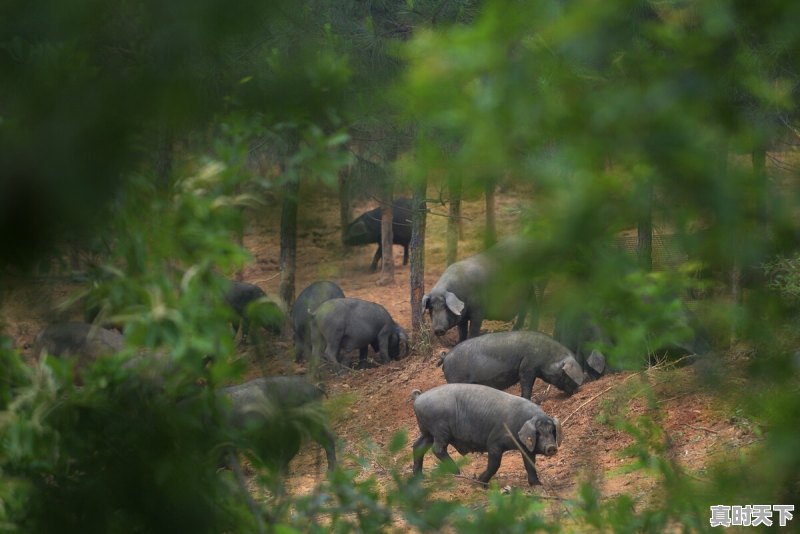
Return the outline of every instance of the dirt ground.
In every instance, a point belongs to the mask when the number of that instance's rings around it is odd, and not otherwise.
[[[705,467],[711,459],[735,450],[755,439],[747,428],[737,427],[714,403],[711,397],[697,392],[692,367],[675,370],[655,370],[645,373],[615,373],[586,384],[571,397],[538,381],[534,389],[534,400],[564,423],[564,442],[555,458],[537,457],[537,467],[543,486],[529,489],[520,454],[509,452],[504,456],[502,466],[493,479],[502,487],[520,488],[555,502],[575,497],[579,482],[591,478],[600,484],[605,498],[626,493],[642,502],[648,499],[656,480],[642,471],[627,472],[636,459],[624,449],[634,441],[628,434],[613,427],[608,421],[627,410],[631,417],[647,414],[662,422],[670,455],[692,476],[702,479]],[[335,428],[340,441],[339,454],[345,467],[364,470],[355,459],[367,457],[372,468],[363,472],[363,476],[373,476],[382,484],[391,484],[390,469],[411,473],[410,443],[419,435],[409,398],[413,389],[427,390],[445,382],[441,369],[436,366],[440,352],[453,346],[458,338],[454,328],[442,339],[433,338],[409,358],[366,370],[354,370],[341,377],[331,377],[328,382]],[[315,280],[328,279],[340,284],[346,295],[381,303],[399,324],[410,331],[409,268],[402,264],[402,247],[394,246],[395,282],[387,287],[376,284],[381,273],[371,273],[368,268],[375,247],[358,247],[344,254],[339,246],[338,207],[333,197],[318,200],[301,216],[298,255],[297,292]],[[279,282],[277,234],[263,229],[278,227],[263,220],[246,235],[245,243],[256,259],[245,269],[245,280],[258,282],[268,293],[276,294]],[[446,207],[433,204],[428,219],[425,284],[430,289],[444,269]],[[293,493],[308,493],[324,475],[324,461],[317,445],[305,449],[293,462],[286,486]],[[486,454],[468,456],[461,477],[454,477],[454,485],[438,492],[439,497],[481,502],[486,492],[471,478],[486,469]],[[481,198],[463,201],[463,238],[459,244],[459,258],[479,250],[485,217],[485,202]],[[516,215],[525,195],[512,192],[499,192],[496,199],[497,226],[501,235],[512,234],[517,224]],[[302,373],[306,370],[284,354],[253,368],[254,373]],[[407,452],[392,456],[386,449],[394,433],[406,430],[409,442]],[[651,408],[643,395],[635,395],[646,381],[652,385],[656,395],[657,409]],[[510,323],[489,322],[485,327],[489,331],[510,330]],[[378,204],[366,202],[353,207],[354,216]],[[425,459],[425,469],[431,468],[437,460],[431,453]],[[543,316],[542,329],[549,333],[553,321]],[[519,395],[519,385],[507,391]],[[461,456],[451,449],[453,457],[460,462]],[[556,505],[552,513],[561,513]]]
[[[529,489],[520,454],[508,452],[494,480],[502,487],[520,488],[556,502],[575,497],[579,482],[591,478],[599,483],[605,497],[627,493],[642,503],[650,497],[656,480],[642,471],[628,472],[635,459],[626,449],[633,439],[607,422],[626,411],[632,416],[648,414],[663,424],[664,442],[675,461],[694,478],[702,479],[706,464],[755,440],[749,429],[736,424],[710,397],[697,391],[691,366],[676,370],[655,370],[645,373],[615,373],[586,384],[570,397],[538,380],[533,397],[549,415],[557,416],[563,423],[564,441],[556,457],[537,457],[537,467],[543,486]],[[362,470],[362,476],[374,476],[382,485],[391,484],[390,469],[411,472],[410,444],[402,454],[390,455],[386,448],[394,433],[405,429],[410,443],[419,435],[409,399],[412,389],[426,390],[446,382],[437,364],[439,353],[456,343],[455,329],[441,339],[434,338],[427,344],[421,344],[410,358],[364,370],[355,370],[327,381],[334,429],[339,439],[338,455],[344,466]],[[343,253],[339,240],[338,205],[333,194],[301,204],[296,294],[314,280],[327,279],[340,284],[346,295],[381,303],[399,323],[410,332],[409,269],[402,264],[402,248],[395,245],[395,282],[387,286],[376,285],[380,274],[368,271],[374,247],[359,247]],[[76,286],[55,282],[30,287],[23,297],[13,293],[10,308],[7,288],[2,320],[19,347],[31,342],[37,331],[54,316],[43,312],[70,294]],[[255,216],[245,235],[245,245],[254,257],[244,270],[244,279],[262,287],[268,294],[277,295],[280,279],[279,265],[278,206],[267,207]],[[430,288],[444,269],[446,206],[433,204],[428,219],[428,242],[426,248],[426,288]],[[291,493],[307,493],[325,476],[325,461],[317,445],[306,447],[291,464],[287,487]],[[269,357],[259,357],[250,349],[242,349],[242,355],[252,360],[247,378],[268,374],[305,373],[305,366],[295,364],[290,355],[290,341],[276,342]],[[481,502],[486,492],[470,478],[486,469],[486,455],[468,455],[460,477],[454,477],[454,484],[438,492],[439,497]],[[479,250],[486,209],[482,197],[463,201],[464,228],[459,247],[459,258]],[[496,198],[497,223],[500,235],[508,235],[516,229],[518,208],[526,201],[524,192],[499,191]],[[636,394],[646,380],[652,385],[656,397],[648,403],[645,396]],[[353,207],[354,216],[377,204],[366,200]],[[509,330],[510,324],[491,322],[484,327],[488,330]],[[430,469],[436,461],[431,453],[425,459],[425,470]],[[363,469],[355,460],[366,457],[372,469]],[[544,316],[541,329],[549,333],[548,320]],[[519,385],[508,391],[519,395]],[[556,504],[552,513],[562,513]],[[462,457],[452,451],[457,462]]]

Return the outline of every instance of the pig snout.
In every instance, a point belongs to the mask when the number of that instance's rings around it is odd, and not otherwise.
[[[432,313],[431,318],[431,324],[433,332],[437,336],[443,336],[447,331],[451,325],[449,325],[447,320],[438,313]]]
[[[557,446],[555,445],[549,445],[545,447],[545,451],[544,452],[546,456],[552,456],[556,454],[557,452]]]

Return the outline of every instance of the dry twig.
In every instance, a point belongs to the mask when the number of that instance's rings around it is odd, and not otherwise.
[[[687,424],[687,426],[694,429],[703,431],[719,435],[719,432],[709,428],[705,427],[697,426],[689,424]]]
[[[561,423],[563,425],[580,410],[588,404],[617,386],[623,384],[632,378],[652,371],[661,369],[675,365],[689,356],[685,356],[671,362],[663,361],[658,363],[658,364],[628,376],[618,384],[613,384],[583,403],[565,418]]]

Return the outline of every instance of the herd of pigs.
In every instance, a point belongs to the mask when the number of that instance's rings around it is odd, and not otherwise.
[[[606,371],[605,357],[593,347],[605,341],[595,325],[586,320],[556,322],[554,338],[539,332],[518,330],[524,320],[524,308],[498,310],[491,308],[486,287],[496,274],[496,258],[504,253],[507,243],[450,265],[421,302],[429,316],[433,332],[438,336],[457,326],[459,343],[447,354],[442,353],[440,364],[447,383],[424,392],[412,391],[413,405],[421,436],[413,443],[413,473],[421,473],[424,456],[430,448],[439,460],[454,463],[447,450],[450,445],[460,453],[488,452],[488,467],[477,479],[486,485],[498,470],[504,451],[520,450],[530,485],[540,484],[534,465],[536,455],[554,456],[562,440],[561,424],[530,400],[537,377],[570,395],[586,380],[600,376]],[[370,345],[381,364],[408,355],[407,335],[381,304],[346,296],[340,287],[331,281],[316,281],[299,293],[290,313],[294,333],[295,359],[326,365],[336,373],[345,368],[345,354],[358,349],[360,367],[366,366]],[[244,426],[264,418],[264,405],[297,407],[321,402],[324,392],[301,376],[264,377],[219,390],[230,402],[230,424]],[[47,326],[35,339],[33,355],[70,356],[81,366],[102,355],[118,352],[123,346],[123,334],[88,323],[64,323]],[[240,332],[244,343],[251,327],[247,311],[249,304],[267,296],[256,285],[231,281],[224,300],[238,316],[233,332]],[[345,245],[380,244],[380,207],[362,215],[345,228]],[[404,264],[408,256],[410,201],[398,198],[394,204],[395,243],[405,246]],[[325,448],[329,469],[336,465],[335,437],[326,425],[311,431],[311,437]],[[480,334],[482,320],[508,320],[517,315],[514,331]],[[502,391],[520,382],[521,397]],[[263,420],[264,439],[269,439],[269,423]],[[370,267],[374,270],[381,255],[378,250]],[[297,451],[287,454],[283,468]]]

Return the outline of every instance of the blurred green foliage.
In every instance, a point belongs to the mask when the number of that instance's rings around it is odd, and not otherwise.
[[[796,255],[790,257],[778,256],[764,263],[762,268],[767,279],[767,284],[769,288],[779,293],[788,303],[796,305],[800,302],[800,257]]]
[[[721,345],[711,364],[747,383],[735,393],[744,417],[767,429],[762,441],[709,471],[708,481],[690,481],[672,459],[656,406],[643,417],[608,419],[635,439],[629,452],[658,482],[655,498],[643,503],[628,494],[606,502],[588,481],[574,502],[566,503],[563,529],[613,531],[704,530],[708,503],[796,503],[800,476],[797,373],[793,260],[798,246],[796,168],[784,183],[767,178],[748,162],[796,133],[800,6],[797,2],[596,0],[494,1],[264,2],[88,0],[23,2],[12,0],[0,8],[0,269],[20,273],[66,240],[104,245],[88,297],[108,320],[125,324],[125,350],[88,368],[82,389],[73,386],[71,366],[57,360],[29,366],[5,340],[0,346],[0,530],[27,532],[253,532],[340,532],[414,528],[420,531],[497,532],[559,531],[562,521],[544,517],[540,501],[516,490],[506,495],[493,486],[481,507],[431,497],[432,488],[446,483],[445,466],[426,471],[431,483],[390,468],[393,487],[379,488],[376,479],[340,468],[306,497],[288,497],[280,489],[269,441],[250,455],[257,483],[271,498],[255,504],[236,473],[216,470],[223,448],[241,438],[227,426],[215,387],[240,378],[222,296],[226,277],[250,258],[232,237],[243,228],[243,209],[259,202],[259,193],[303,178],[333,185],[351,142],[389,161],[415,143],[416,167],[404,162],[407,177],[461,175],[468,191],[478,191],[486,179],[524,185],[533,207],[521,215],[532,244],[507,276],[550,281],[558,303],[587,310],[610,331],[614,365],[634,367],[651,348],[682,340],[689,327],[682,296],[694,284],[692,269],[650,273],[615,244],[615,236],[649,217],[675,237],[681,252],[719,278],[766,264],[769,283],[757,282],[736,298],[712,300],[717,331],[727,329],[755,355],[748,362],[727,363]],[[275,431],[304,429],[304,414],[288,414],[273,424]],[[251,169],[249,158],[260,149],[281,175]],[[408,448],[401,434],[391,440],[390,454]]]
[[[683,2],[614,1],[601,3],[581,0],[566,2],[490,2],[473,25],[420,32],[405,52],[410,64],[403,88],[411,95],[405,109],[424,134],[418,138],[421,173],[447,169],[475,182],[502,175],[533,185],[525,232],[535,242],[519,271],[549,279],[556,304],[590,312],[617,342],[610,352],[612,366],[641,365],[641,355],[687,336],[688,321],[682,301],[694,282],[690,271],[642,273],[636,259],[614,243],[620,232],[635,227],[646,217],[677,243],[678,249],[725,285],[739,273],[749,285],[735,298],[720,295],[700,309],[713,308],[715,339],[727,338],[709,364],[716,379],[705,387],[727,384],[730,373],[749,384],[738,398],[750,415],[772,429],[763,443],[721,469],[729,476],[712,479],[705,488],[683,487],[685,476],[664,462],[667,450],[650,447],[666,438],[646,435],[642,421],[623,427],[637,439],[639,451],[651,450],[644,465],[653,466],[665,485],[664,500],[633,511],[629,502],[602,503],[585,520],[602,530],[659,530],[676,521],[689,530],[707,527],[701,509],[682,505],[695,497],[699,502],[794,502],[797,497],[800,434],[784,421],[791,404],[798,401],[795,327],[797,312],[786,306],[792,278],[781,276],[787,262],[773,263],[775,255],[792,255],[797,248],[797,168],[769,179],[753,164],[764,150],[777,150],[786,138],[796,141],[799,34],[800,7],[794,2],[771,2],[768,6],[735,1]],[[723,354],[733,336],[754,351],[752,360],[729,363]],[[771,284],[782,283],[784,296],[748,275],[765,263],[774,267]],[[425,147],[444,139],[458,148],[450,157]],[[747,473],[735,482],[733,472]]]

